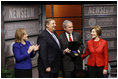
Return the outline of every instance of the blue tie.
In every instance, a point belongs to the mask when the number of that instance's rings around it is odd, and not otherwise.
[[[55,40],[59,47],[60,49],[60,44],[58,39],[57,38],[53,32],[52,35],[52,36]]]

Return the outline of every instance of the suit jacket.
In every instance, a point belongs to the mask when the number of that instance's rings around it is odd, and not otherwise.
[[[74,69],[74,65],[75,67],[74,63],[75,63],[73,60],[72,53],[67,53],[63,55],[63,61],[62,59],[63,66],[63,70],[66,71],[73,71]],[[68,49],[68,40],[66,36],[65,32],[59,36],[59,38],[61,45],[62,49],[61,47],[62,51],[66,49],[67,47]],[[72,33],[73,37],[73,41],[77,41],[80,45],[78,49],[82,52],[83,47],[80,34],[76,32],[74,32]],[[79,60],[75,62],[79,62],[78,63],[81,62],[81,58],[80,61]],[[79,59],[79,58],[78,57],[78,59]],[[80,63],[80,64],[81,64],[82,63]]]
[[[106,40],[101,39],[100,38],[99,43],[96,48],[95,46],[94,48],[93,43],[95,41],[91,40],[87,41],[87,47],[85,53],[81,55],[82,60],[83,59],[89,55],[88,62],[87,60],[87,65],[92,66],[96,65],[95,64],[95,62],[98,67],[103,66],[105,67],[103,68],[107,70],[108,68],[108,46]]]
[[[29,54],[28,54],[27,50],[28,52],[29,46],[31,46],[30,42],[28,41],[24,41],[27,43],[24,45],[21,43],[14,43],[13,46],[13,51],[15,58],[16,62],[15,65],[15,69],[32,69],[31,57],[32,59],[35,55],[33,51]]]
[[[37,42],[40,46],[39,52],[38,65],[39,72],[45,72],[45,71],[47,67],[51,67],[51,73],[57,73],[59,70],[61,61],[61,57],[62,53],[61,50],[56,42],[50,33],[46,30],[44,30],[38,37]]]

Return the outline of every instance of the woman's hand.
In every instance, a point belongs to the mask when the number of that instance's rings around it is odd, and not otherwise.
[[[33,50],[36,51],[39,49],[40,45],[34,45],[34,46]]]
[[[35,46],[30,46],[28,50],[28,53],[29,55],[32,51],[34,47]]]
[[[104,69],[103,71],[103,75],[106,75],[107,74],[107,70]]]

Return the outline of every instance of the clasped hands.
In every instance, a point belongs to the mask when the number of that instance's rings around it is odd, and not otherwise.
[[[31,53],[33,50],[34,52],[37,51],[39,49],[40,45],[33,45],[29,47],[28,52],[29,53]]]

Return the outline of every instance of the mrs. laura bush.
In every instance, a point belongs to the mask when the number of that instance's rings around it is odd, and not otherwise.
[[[100,78],[104,78],[104,74],[105,75],[107,74],[108,66],[108,48],[107,41],[102,39],[101,37],[100,39],[101,31],[101,27],[97,25],[94,26],[90,28],[92,29],[90,30],[92,39],[88,41],[87,42],[87,46],[84,54],[81,55],[82,60],[83,59],[89,55],[89,57],[87,62],[88,68],[87,66],[88,70],[88,74],[90,78],[97,78],[95,77]]]

